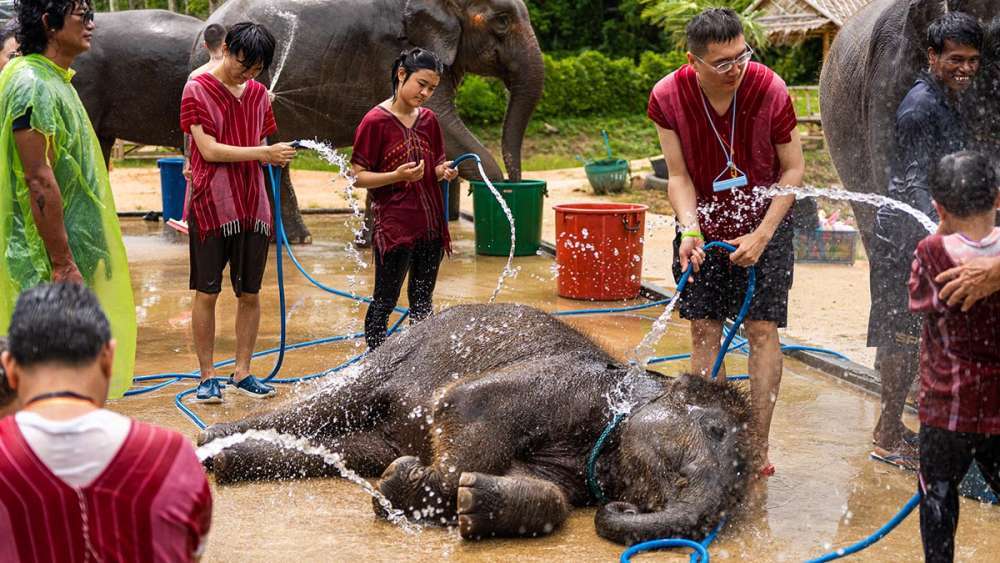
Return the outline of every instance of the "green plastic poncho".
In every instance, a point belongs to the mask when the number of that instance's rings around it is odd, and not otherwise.
[[[63,69],[42,55],[34,54],[13,59],[0,73],[0,227],[0,247],[4,252],[0,260],[0,334],[7,333],[16,299],[20,291],[52,279],[52,268],[46,249],[35,224],[21,162],[13,137],[12,122],[31,109],[30,126],[45,136],[54,160],[50,162],[61,191],[65,226],[72,255],[86,283],[96,294],[109,320],[117,346],[108,398],[119,398],[131,386],[135,359],[136,327],[135,310],[126,254],[110,186],[108,174],[99,143],[83,104],[71,83],[74,71]]]

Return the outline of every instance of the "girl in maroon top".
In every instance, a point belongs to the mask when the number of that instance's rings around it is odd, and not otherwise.
[[[439,265],[445,251],[450,252],[450,238],[444,212],[441,180],[453,180],[458,173],[445,158],[444,138],[435,114],[422,106],[430,97],[439,83],[443,65],[432,51],[415,48],[403,52],[395,62],[392,71],[393,96],[370,110],[362,120],[355,134],[352,163],[358,187],[370,190],[374,223],[375,288],[365,321],[365,333],[368,346],[373,349],[385,341],[387,321],[398,300],[404,278],[409,272],[408,295],[412,321],[420,321],[431,314],[433,293]]]
[[[974,460],[996,494],[1000,495],[1000,292],[987,297],[964,313],[959,306],[950,307],[939,298],[939,285],[934,281],[937,275],[973,258],[984,256],[1000,256],[1000,228],[994,226],[1000,201],[997,187],[1000,180],[989,159],[979,153],[965,151],[944,157],[931,173],[930,190],[941,221],[939,232],[924,239],[918,245],[909,283],[911,311],[926,314],[921,341],[919,413],[921,422],[920,441],[921,532],[927,561],[952,561],[954,549],[954,537],[959,515],[958,486]]]

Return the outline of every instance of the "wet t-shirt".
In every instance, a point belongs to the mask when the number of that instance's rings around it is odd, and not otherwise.
[[[447,224],[444,220],[443,193],[434,168],[445,161],[444,137],[435,114],[429,109],[419,108],[418,116],[411,127],[407,127],[390,111],[377,105],[366,114],[356,130],[351,162],[373,172],[393,172],[404,163],[424,161],[424,177],[414,182],[401,182],[369,190],[371,195],[374,223],[373,244],[381,255],[401,246],[411,246],[418,240],[441,240],[443,246],[450,254],[450,237]]]
[[[792,102],[784,82],[779,76],[762,64],[750,62],[736,94],[736,122],[733,147],[734,163],[748,176],[748,186],[720,192],[713,192],[713,182],[727,167],[727,159],[708,119],[713,119],[715,128],[727,144],[732,130],[732,106],[721,116],[716,113],[702,92],[693,67],[686,65],[660,80],[652,90],[647,109],[648,116],[659,126],[675,132],[679,138],[686,167],[696,190],[700,228],[709,240],[731,239],[749,233],[758,227],[770,204],[770,198],[752,198],[751,193],[755,186],[770,186],[779,180],[781,172],[776,146],[789,143],[797,122]],[[728,172],[720,179],[730,178]]]

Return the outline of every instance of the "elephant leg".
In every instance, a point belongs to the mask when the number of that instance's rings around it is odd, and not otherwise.
[[[508,470],[514,452],[510,443],[500,437],[488,447],[482,447],[482,425],[462,424],[451,437],[446,429],[457,427],[451,423],[435,429],[443,430],[435,440],[434,453],[431,465],[425,466],[417,457],[407,456],[398,458],[385,470],[379,483],[379,488],[393,506],[418,519],[425,519],[448,524],[453,523],[456,516],[456,499],[460,476],[465,473],[503,474]],[[382,507],[373,501],[373,507],[378,515],[385,516]]]
[[[202,431],[197,438],[197,444],[201,446],[218,438],[250,430],[274,430],[279,433],[311,438],[319,434],[334,437],[349,433],[370,430],[383,408],[382,403],[362,384],[355,383],[327,391],[321,390],[306,398],[268,412],[232,422],[215,424]]]
[[[571,506],[566,493],[554,483],[538,478],[522,476],[498,476],[479,473],[463,473],[460,478],[457,499],[458,525],[462,537],[466,539],[478,539],[500,536],[533,536],[546,535],[561,525],[569,514]]]
[[[280,169],[280,196],[282,223],[289,244],[312,244],[311,233],[304,223],[293,186],[291,182],[289,169],[287,166]],[[264,174],[267,187],[267,196],[274,211],[273,189],[270,172]]]
[[[367,193],[365,202],[364,219],[364,224],[360,232],[356,237],[354,243],[357,248],[369,248],[372,243],[374,224],[373,214],[371,208],[371,192]]]
[[[294,479],[317,477],[340,476],[340,471],[335,465],[326,463],[320,454],[308,453],[264,440],[248,440],[224,450],[211,459],[210,467],[220,484],[242,481]],[[335,439],[327,437],[310,440],[310,445],[324,447],[328,452],[339,454],[347,468],[363,477],[375,477],[398,455],[398,450],[383,436],[374,432],[360,432],[345,435]]]

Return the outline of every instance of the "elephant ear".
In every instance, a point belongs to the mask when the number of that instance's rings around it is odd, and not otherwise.
[[[458,8],[452,0],[407,0],[404,10],[404,26],[407,38],[412,45],[433,51],[446,67],[450,67],[455,60],[461,36],[461,26],[458,15]]]

